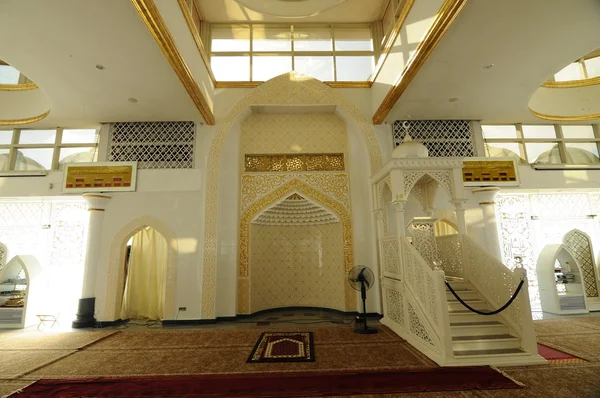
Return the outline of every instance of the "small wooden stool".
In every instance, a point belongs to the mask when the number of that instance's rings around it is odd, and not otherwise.
[[[49,322],[52,322],[51,327],[51,328],[55,327],[53,326],[58,323],[58,315],[46,314],[37,314],[36,316],[38,317],[40,321],[37,328],[39,330],[42,325],[44,325]]]

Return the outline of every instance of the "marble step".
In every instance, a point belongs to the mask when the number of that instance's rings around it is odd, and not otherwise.
[[[506,348],[504,349],[494,349],[472,350],[455,350],[454,353],[455,358],[467,358],[486,357],[495,356],[493,357],[503,356],[526,355],[530,354],[519,348]]]
[[[468,309],[464,307],[460,310],[449,311],[449,319],[451,324],[462,323],[484,322],[493,321],[500,321],[501,317],[497,314],[493,315],[483,315],[473,312]]]
[[[450,325],[452,337],[465,336],[483,336],[490,335],[509,334],[509,330],[508,326],[500,322],[491,320],[475,322],[452,322],[452,319]]]
[[[495,335],[465,336],[456,336],[452,338],[453,351],[475,351],[480,350],[513,349],[520,349],[521,347],[520,340],[515,336],[508,334],[499,334]]]
[[[461,299],[466,300],[471,300],[480,299],[479,296],[478,292],[474,290],[463,290],[459,291],[457,290],[456,292]],[[448,290],[446,292],[446,296],[448,301],[457,301],[457,300],[453,294]]]
[[[475,309],[480,310],[490,311],[489,307],[486,301],[481,300],[477,299],[470,299],[464,300],[469,306]],[[456,299],[452,301],[448,301],[448,309],[450,312],[459,311],[468,311],[468,309],[461,303]]]

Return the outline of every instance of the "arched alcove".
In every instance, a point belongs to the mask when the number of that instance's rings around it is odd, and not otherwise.
[[[247,307],[249,314],[275,308],[296,307],[317,307],[346,311],[346,271],[344,267],[344,245],[342,227],[339,217],[329,209],[295,191],[290,195],[272,204],[257,215],[250,223],[249,264],[247,275],[250,291],[250,299],[248,305],[243,302],[245,297],[240,297],[240,307]]]
[[[351,122],[364,140],[369,156],[369,161],[371,173],[379,169],[382,163],[380,148],[372,127],[369,122],[356,106],[338,91],[319,81],[294,72],[290,72],[275,78],[261,85],[252,91],[235,105],[229,113],[219,124],[210,148],[207,165],[206,184],[205,218],[202,301],[202,318],[215,318],[217,258],[218,238],[217,240],[219,205],[219,184],[220,178],[219,165],[226,140],[233,126],[246,116],[251,105],[335,105],[339,111],[338,115],[344,120]]]
[[[341,228],[341,242],[343,253],[342,273],[340,278],[344,278],[346,273],[354,266],[353,253],[352,223],[349,213],[343,204],[300,180],[294,179],[264,195],[261,199],[254,202],[242,213],[240,220],[240,245],[238,275],[238,284],[237,313],[244,314],[252,312],[250,297],[252,288],[250,276],[250,236],[252,222],[258,219],[260,215],[292,196],[297,195],[310,201],[337,219]],[[346,311],[354,311],[356,307],[356,294],[348,284],[344,284],[344,303]]]
[[[153,217],[147,216],[143,216],[132,220],[122,227],[112,240],[110,252],[109,266],[107,276],[105,303],[105,318],[113,320],[118,318],[122,304],[123,290],[125,281],[124,274],[127,243],[130,237],[142,229],[148,227],[155,229],[159,234],[163,236],[167,243],[167,268],[165,298],[164,319],[172,319],[175,315],[175,290],[177,270],[177,243],[174,235],[169,227],[161,221]]]

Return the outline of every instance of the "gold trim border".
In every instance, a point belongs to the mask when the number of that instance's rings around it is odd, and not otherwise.
[[[529,111],[535,116],[541,119],[553,121],[583,121],[600,120],[600,113],[586,115],[574,116],[552,115],[540,113],[533,110],[529,107]]]
[[[406,0],[393,28],[390,32],[389,38],[386,41],[381,51],[378,61],[372,74],[369,80],[372,84],[377,78],[383,66],[387,60],[388,56],[407,17],[414,4],[414,0]]]
[[[130,0],[141,18],[154,38],[180,80],[205,121],[209,125],[215,125],[215,118],[210,108],[190,70],[176,46],[174,40],[156,6],[154,0]]]
[[[45,118],[49,115],[50,111],[51,110],[49,110],[44,113],[40,115],[28,118],[22,119],[4,120],[0,120],[0,126],[15,125],[22,125],[37,122]]]
[[[201,57],[211,79],[213,86],[216,86],[217,82],[215,77],[210,66],[210,61],[205,48],[203,44],[199,34],[195,28],[192,16],[187,4],[186,0],[178,0],[178,3],[191,34],[195,42]]]
[[[446,0],[438,12],[435,20],[426,35],[424,39],[420,42],[412,56],[404,67],[400,75],[395,81],[377,110],[373,117],[373,124],[378,125],[382,123],[405,90],[441,40],[453,22],[468,1],[466,0]]]
[[[550,88],[574,88],[588,86],[596,85],[600,84],[600,76],[598,77],[590,78],[588,79],[574,80],[558,82],[554,82],[548,81],[544,83],[541,87]]]
[[[0,84],[0,91],[20,91],[31,90],[39,88],[36,84],[32,82],[27,82],[29,83],[15,84]]]

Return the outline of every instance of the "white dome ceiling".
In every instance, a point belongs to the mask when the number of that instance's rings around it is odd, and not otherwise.
[[[281,226],[300,225],[313,225],[334,223],[340,220],[329,210],[317,204],[306,199],[298,194],[292,194],[284,200],[263,211],[253,222],[253,224],[264,225],[277,225]]]

